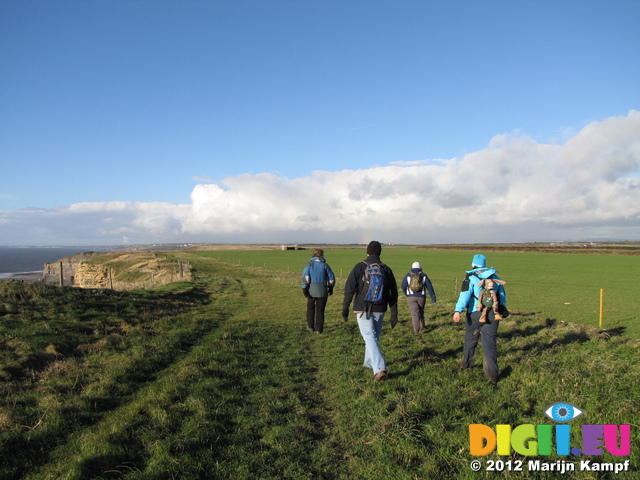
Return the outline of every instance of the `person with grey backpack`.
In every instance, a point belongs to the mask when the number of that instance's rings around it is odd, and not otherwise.
[[[402,290],[406,297],[411,314],[414,333],[417,334],[424,330],[425,324],[424,312],[425,308],[427,291],[431,299],[432,304],[436,304],[436,295],[432,283],[427,275],[423,272],[419,262],[414,262],[409,273],[403,278],[401,286]]]

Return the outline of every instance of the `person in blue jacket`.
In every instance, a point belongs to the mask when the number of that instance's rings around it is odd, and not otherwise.
[[[458,324],[461,320],[461,313],[466,312],[465,336],[462,365],[462,369],[471,369],[475,362],[475,352],[479,338],[482,342],[484,374],[492,385],[496,385],[498,377],[497,349],[496,345],[499,320],[495,318],[494,310],[490,310],[487,314],[485,323],[480,321],[482,313],[478,308],[480,294],[483,287],[479,284],[482,280],[491,277],[498,280],[495,268],[486,268],[486,256],[477,253],[472,259],[472,269],[466,272],[466,276],[454,310],[453,319]],[[496,282],[496,292],[502,306],[506,307],[506,294],[503,286]]]
[[[325,308],[328,300],[328,296],[332,295],[335,282],[335,278],[334,274],[324,258],[324,251],[321,249],[315,249],[312,257],[304,269],[302,275],[302,288],[304,296],[307,298],[307,309],[306,313],[307,327],[307,331],[319,334],[323,332],[325,317]]]
[[[414,333],[417,334],[425,329],[424,313],[427,291],[431,299],[432,304],[436,304],[436,295],[429,277],[423,272],[419,262],[414,262],[409,273],[402,280],[401,288],[406,297],[411,314]],[[412,276],[416,279],[415,285],[412,285]],[[412,286],[417,289],[413,291]]]

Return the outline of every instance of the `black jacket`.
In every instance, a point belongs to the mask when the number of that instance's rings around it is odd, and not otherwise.
[[[385,273],[385,286],[387,287],[383,293],[383,299],[382,303],[373,305],[372,312],[385,312],[389,306],[392,314],[397,315],[397,309],[398,293],[396,280],[392,271],[388,266],[382,263],[379,256],[373,255],[369,255],[366,260],[362,261],[355,265],[346,281],[343,305],[343,309],[348,309],[354,296],[355,298],[353,312],[363,312],[366,310],[364,301],[359,294],[361,288],[363,276],[367,265],[374,263],[383,264],[383,270]]]

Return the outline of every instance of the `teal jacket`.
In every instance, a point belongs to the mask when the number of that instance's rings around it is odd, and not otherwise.
[[[469,282],[468,289],[460,292],[454,311],[458,312],[462,312],[466,309],[470,314],[477,309],[478,301],[482,287],[478,285],[480,281],[489,277],[495,278],[499,279],[494,268],[481,267],[465,272],[468,276]],[[506,307],[507,303],[505,288],[501,285],[495,282],[495,288],[500,304]]]

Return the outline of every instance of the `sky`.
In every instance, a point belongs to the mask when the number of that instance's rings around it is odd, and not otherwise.
[[[96,0],[90,1],[0,0],[0,245],[118,245],[149,243],[363,243],[373,239],[386,243],[447,243],[640,240],[640,2],[636,0],[396,0],[210,0]]]

